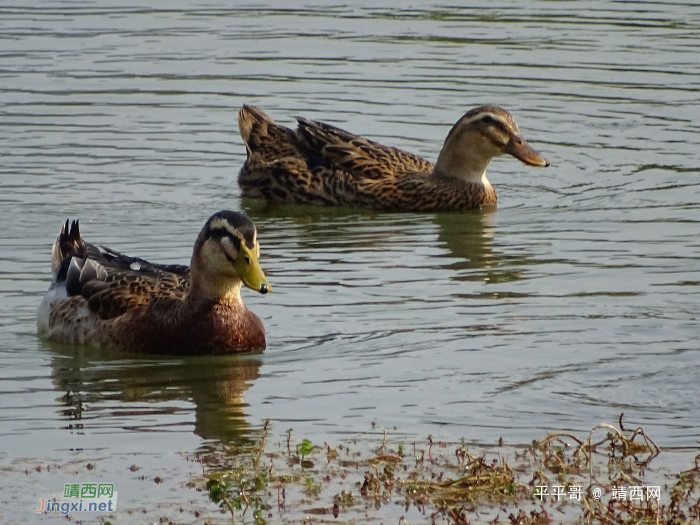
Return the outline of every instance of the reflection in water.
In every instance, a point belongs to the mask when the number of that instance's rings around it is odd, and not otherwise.
[[[258,222],[262,220],[294,226],[293,237],[298,247],[305,251],[330,248],[350,254],[352,250],[367,248],[381,250],[394,247],[415,250],[422,245],[448,251],[437,256],[453,260],[439,266],[453,271],[450,280],[483,282],[487,284],[510,282],[522,279],[524,272],[520,269],[527,258],[527,253],[507,254],[498,249],[494,240],[496,207],[457,213],[426,213],[422,214],[402,213],[395,214],[340,207],[326,207],[282,204],[254,199],[243,199],[244,210]],[[434,231],[433,225],[437,226],[437,240]],[[270,232],[266,232],[266,237],[271,238]]]
[[[120,426],[119,421],[124,420],[124,427],[134,431],[167,431],[191,425],[191,402],[194,406],[194,433],[203,438],[225,441],[249,442],[255,432],[246,419],[244,394],[259,375],[260,360],[249,355],[211,356],[160,359],[73,347],[47,342],[47,346],[52,353],[52,380],[55,388],[64,393],[61,399],[63,419],[70,420],[70,429],[80,429],[89,424],[104,425],[100,420],[117,421],[113,426]],[[175,424],[170,418],[166,415],[175,415]]]
[[[513,269],[520,266],[525,257],[521,253],[517,256],[506,254],[494,247],[494,223],[496,207],[491,207],[464,213],[442,213],[434,215],[434,221],[439,226],[438,243],[441,247],[445,247],[450,251],[446,256],[459,259],[443,266],[458,272],[451,280],[460,281],[482,281],[490,284],[516,281],[523,278],[523,270]]]
[[[277,221],[288,226],[293,225],[299,237],[295,239],[301,247],[312,248],[328,243],[342,243],[357,239],[345,239],[347,232],[380,215],[393,216],[389,214],[385,214],[376,211],[335,206],[320,206],[278,203],[260,199],[242,198],[242,208],[248,216],[256,220],[265,219],[269,221]],[[368,245],[366,238],[359,238],[357,246],[373,247],[378,240],[374,238]],[[382,221],[382,226],[387,226],[387,221]]]

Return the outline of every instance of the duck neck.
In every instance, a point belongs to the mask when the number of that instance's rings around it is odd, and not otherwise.
[[[224,290],[216,286],[212,286],[213,283],[198,283],[193,280],[190,287],[187,297],[188,302],[199,304],[224,304],[232,306],[238,306],[242,304],[241,294],[240,296],[241,283],[240,281],[236,284]]]
[[[433,171],[435,175],[449,176],[458,178],[471,183],[480,183],[489,184],[486,174],[486,169],[491,159],[490,157],[486,157],[480,152],[468,145],[461,144],[459,148],[450,148],[446,142],[439,155]]]
[[[203,270],[198,263],[193,260],[190,272],[190,288],[187,295],[186,301],[190,304],[195,304],[199,305],[206,304],[224,304],[232,306],[239,306],[243,304],[240,293],[242,282],[239,278],[217,275],[212,275]]]

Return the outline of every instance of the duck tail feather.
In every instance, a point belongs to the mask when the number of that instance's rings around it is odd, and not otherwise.
[[[265,158],[269,156],[277,158],[296,149],[293,131],[278,124],[261,110],[253,106],[243,105],[238,114],[239,130],[246,147],[248,159],[253,155],[257,153]]]
[[[61,230],[52,247],[52,272],[56,277],[63,262],[63,261],[75,255],[82,255],[85,248],[85,243],[80,235],[78,219],[72,222],[68,220],[62,225]]]

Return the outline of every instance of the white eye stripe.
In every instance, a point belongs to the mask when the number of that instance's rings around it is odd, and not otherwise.
[[[219,219],[211,222],[210,226],[210,230],[222,229],[228,231],[232,236],[240,237],[240,233],[234,228],[233,228],[229,222],[223,219]]]
[[[219,230],[224,230],[234,237],[238,238],[242,243],[248,244],[247,240],[243,236],[241,232],[235,228],[227,221],[223,219],[218,219],[211,222],[209,227],[210,231]],[[254,246],[257,242],[257,231],[254,227],[253,232],[253,237],[252,241]]]
[[[238,239],[243,243],[249,244],[248,243],[241,231],[237,229],[228,222],[222,219],[211,221],[209,228],[210,231],[222,230],[226,232],[232,236]],[[253,244],[256,242],[257,232],[254,228],[253,237]]]
[[[234,244],[231,238],[227,236],[222,236],[219,240],[220,245],[222,250],[231,258],[236,259],[238,256],[238,250]]]
[[[489,116],[500,123],[505,125],[501,119],[495,115],[489,112],[480,112],[475,115],[463,121],[463,124],[466,125],[470,124],[476,121],[480,120],[486,116]]]

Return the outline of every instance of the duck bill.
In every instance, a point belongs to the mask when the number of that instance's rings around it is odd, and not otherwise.
[[[272,290],[268,280],[265,276],[254,250],[250,249],[242,242],[240,247],[239,254],[235,262],[235,267],[238,274],[243,281],[244,285],[263,294],[265,294]]]
[[[506,148],[506,153],[510,154],[522,162],[527,165],[541,167],[546,167],[550,165],[550,161],[544,157],[530,146],[525,140],[520,137],[511,137],[511,138]]]

